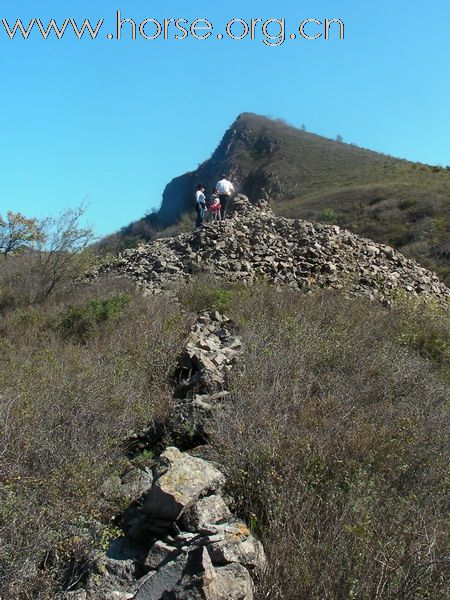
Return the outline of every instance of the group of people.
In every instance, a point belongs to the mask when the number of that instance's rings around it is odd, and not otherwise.
[[[203,184],[199,184],[195,193],[195,208],[197,216],[196,221],[196,227],[200,226],[204,223],[208,210],[211,215],[211,222],[218,222],[226,218],[227,213],[231,205],[232,195],[235,191],[233,184],[229,181],[225,175],[221,175],[221,180],[217,182],[216,186],[213,191],[209,201],[209,207],[207,206],[206,193],[206,189]]]

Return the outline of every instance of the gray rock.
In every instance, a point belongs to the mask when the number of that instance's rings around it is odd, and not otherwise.
[[[196,407],[205,412],[210,413],[212,409],[212,406],[203,400],[201,396],[198,396],[193,400],[192,404]],[[208,395],[204,397],[208,398]]]
[[[106,480],[102,487],[101,492],[104,497],[110,501],[117,502],[124,502],[131,503],[138,500],[151,489],[153,478],[151,471],[146,471],[136,468],[132,468],[125,473],[122,477],[115,475]]]
[[[188,508],[204,494],[217,490],[224,482],[224,475],[208,462],[192,456],[187,453],[182,453],[176,448],[170,447],[161,456],[161,462],[166,465],[166,470],[154,483],[144,502],[143,511],[154,517],[175,521],[181,516],[182,512]]]
[[[215,524],[225,521],[231,517],[231,513],[221,496],[216,495],[212,495],[201,499],[189,508],[183,515],[181,519],[181,526],[188,531],[195,532],[203,528],[208,524]]]
[[[199,536],[197,532],[196,533],[181,531],[176,537],[168,539],[167,540],[169,543],[178,548],[185,548],[193,543]]]
[[[177,585],[165,598],[176,600],[220,600],[216,584],[217,577],[206,548],[198,547],[189,552],[188,559],[184,570],[182,579]]]
[[[153,477],[151,471],[134,468],[127,472],[122,478],[122,489],[121,487],[122,494],[131,499],[130,501],[133,502],[137,500],[150,490],[153,482]]]
[[[143,578],[141,583],[137,591],[133,597],[133,600],[159,600],[163,598],[163,594],[174,589],[181,580],[187,560],[187,553],[180,553],[173,561],[169,562],[163,566],[157,571],[151,573]]]
[[[264,550],[261,543],[252,535],[244,523],[238,521],[237,523],[226,525],[217,525],[214,532],[213,528],[210,529],[211,533],[223,537],[217,541],[212,541],[208,548],[212,561],[215,565],[222,565],[230,563],[239,563],[251,568],[255,568],[261,570],[264,568],[266,561]]]
[[[110,501],[115,501],[120,498],[120,489],[122,484],[121,479],[119,475],[112,475],[105,481],[103,483],[100,489],[100,492],[103,497]]]
[[[136,564],[132,559],[124,560],[104,559],[104,567],[109,574],[122,580],[132,582],[136,575]]]
[[[75,596],[76,600],[80,600],[84,599],[89,600],[131,600],[134,594],[127,592],[115,590],[109,591],[103,591],[99,590],[95,592],[89,593],[85,597],[81,596],[80,598],[76,597]]]
[[[84,590],[86,600],[107,600],[111,598],[131,598],[136,585],[136,579],[142,575],[141,564],[145,554],[141,548],[133,545],[125,538],[116,538],[111,544],[107,554],[99,556],[92,567],[87,579],[86,586],[86,590]],[[84,597],[81,595],[80,599]]]
[[[152,546],[149,551],[144,563],[144,571],[156,570],[164,563],[169,562],[175,558],[180,553],[179,549],[166,543],[163,541],[157,540]]]
[[[240,564],[231,564],[224,566],[215,568],[217,593],[220,600],[253,600],[254,595],[253,590],[253,584],[248,570]]]

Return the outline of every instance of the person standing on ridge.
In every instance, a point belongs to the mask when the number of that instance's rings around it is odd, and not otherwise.
[[[220,181],[216,184],[216,188],[219,194],[219,197],[222,208],[222,219],[225,219],[231,203],[232,195],[235,191],[233,184],[229,181],[225,175],[222,175]]]
[[[200,227],[203,223],[205,217],[205,213],[207,210],[206,204],[205,187],[201,184],[199,184],[195,193],[195,209],[197,214],[196,221],[196,227]]]

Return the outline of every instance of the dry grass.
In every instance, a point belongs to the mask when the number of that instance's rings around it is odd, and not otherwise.
[[[55,257],[46,251],[27,250],[22,253],[6,257],[0,256],[0,314],[13,309],[46,302],[51,297],[55,297],[62,299],[70,297],[76,279],[82,277],[95,265],[97,258],[91,250],[86,250],[77,254],[65,252]]]
[[[43,572],[37,566],[47,557],[47,567],[52,567],[48,552],[51,548],[66,559],[84,552],[73,536],[73,527],[81,523],[103,518],[99,488],[104,479],[118,468],[122,459],[121,444],[127,433],[170,411],[171,401],[168,376],[190,324],[166,299],[144,299],[118,280],[75,288],[64,301],[12,311],[3,320],[0,333],[3,351],[0,360],[0,425],[1,435],[0,458],[0,595],[5,598],[52,598],[53,581],[51,568]]]
[[[216,420],[214,442],[229,473],[230,489],[238,510],[264,542],[270,566],[259,586],[260,597],[276,600],[331,599],[445,599],[450,591],[445,571],[449,559],[448,494],[450,490],[447,431],[450,372],[449,315],[437,307],[405,303],[391,310],[330,294],[307,296],[277,292],[268,286],[228,287],[203,279],[179,290],[179,296],[190,311],[197,312],[215,306],[235,319],[246,349],[230,381],[233,402]],[[60,564],[77,566],[102,539],[80,537],[80,531],[110,517],[101,503],[99,488],[106,477],[122,468],[123,454],[121,444],[128,432],[170,412],[173,403],[168,381],[192,321],[164,298],[144,299],[121,280],[107,280],[88,286],[68,286],[44,305],[4,306],[0,332],[3,353],[0,358],[0,595],[5,598],[48,600],[64,575],[69,583],[81,574],[75,569],[60,573]]]
[[[241,294],[227,308],[238,322],[246,351],[231,381],[233,401],[217,420],[215,442],[230,475],[230,489],[240,513],[247,518],[265,545],[269,566],[260,586],[259,597],[284,600],[339,599],[443,599],[449,597],[450,530],[448,520],[448,498],[450,483],[448,464],[449,380],[442,359],[449,346],[449,313],[431,316],[433,335],[418,335],[420,321],[426,326],[426,312],[405,307],[389,312],[365,302],[330,295],[300,296],[262,288]]]

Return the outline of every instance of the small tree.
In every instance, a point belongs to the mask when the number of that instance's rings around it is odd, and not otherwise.
[[[338,134],[336,138],[336,141],[340,143],[344,143],[342,142],[344,141],[342,135]]]
[[[87,247],[94,239],[93,230],[81,227],[79,222],[86,209],[83,205],[75,209],[69,209],[56,218],[47,218],[40,223],[40,228],[42,235],[36,248],[39,252],[40,298],[44,299],[63,283],[82,275],[88,268],[91,262],[91,253],[87,252]]]
[[[20,213],[15,213],[9,210],[5,221],[0,215],[0,250],[6,258],[11,253],[19,252],[23,250],[43,241],[43,236],[37,219],[33,218],[27,218]]]
[[[10,255],[9,260],[4,262],[0,271],[0,305],[2,293],[8,300],[8,306],[15,306],[44,301],[59,288],[69,285],[89,271],[95,260],[94,252],[88,246],[93,239],[93,231],[89,228],[80,226],[80,219],[84,213],[84,207],[67,210],[58,217],[41,220],[27,218],[9,211],[7,221],[0,220],[0,251],[6,256]]]

